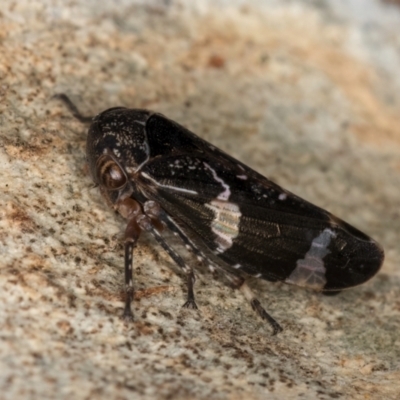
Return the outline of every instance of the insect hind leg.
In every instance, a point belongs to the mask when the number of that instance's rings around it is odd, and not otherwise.
[[[283,329],[279,324],[262,306],[260,302],[255,295],[248,285],[243,277],[239,275],[235,275],[231,273],[224,271],[224,274],[231,284],[233,288],[240,290],[249,302],[252,308],[262,319],[267,321],[271,326],[273,330],[272,336],[280,333]]]

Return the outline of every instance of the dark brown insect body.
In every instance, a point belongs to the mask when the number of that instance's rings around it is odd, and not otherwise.
[[[186,275],[188,291],[185,307],[196,308],[193,287],[195,280],[193,271],[166,241],[162,235],[163,229],[168,229],[180,237],[185,245],[201,260],[206,261],[211,268],[221,270],[233,286],[240,289],[260,316],[271,324],[275,334],[281,330],[279,324],[266,312],[245,282],[245,274],[271,281],[281,281],[329,293],[334,293],[365,282],[378,272],[383,260],[383,250],[374,240],[328,212],[292,194],[164,116],[146,110],[119,108],[108,109],[91,120],[87,141],[87,155],[92,176],[109,204],[127,220],[125,235],[125,272],[126,294],[124,318],[132,319],[131,302],[133,298],[132,265],[133,249],[142,231],[150,232]],[[65,95],[59,95],[78,119],[86,123],[90,118],[82,117]]]

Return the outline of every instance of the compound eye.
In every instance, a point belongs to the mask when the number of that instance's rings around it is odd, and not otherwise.
[[[102,185],[104,185],[106,189],[111,190],[116,190],[121,188],[125,185],[127,181],[126,177],[124,173],[120,167],[110,156],[105,155],[100,157],[97,163],[97,170],[98,176]]]

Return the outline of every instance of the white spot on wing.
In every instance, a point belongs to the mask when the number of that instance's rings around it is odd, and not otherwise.
[[[237,204],[219,200],[215,200],[210,203],[204,205],[208,208],[213,211],[214,215],[211,225],[211,229],[216,236],[217,252],[222,253],[228,249],[233,245],[233,240],[239,235],[239,227],[241,215],[242,215]]]
[[[279,193],[278,199],[282,201],[287,199],[287,194],[285,193],[281,193],[280,195]]]
[[[140,125],[145,126],[146,126],[146,122],[138,120],[134,120],[134,122]]]
[[[168,185],[164,185],[160,183],[153,178],[151,176],[144,172],[139,173],[145,178],[148,179],[153,182],[156,186],[164,188],[171,190],[189,194],[198,195],[198,192],[191,190],[173,186]]]
[[[296,267],[291,274],[285,281],[285,282],[317,290],[322,290],[326,283],[326,269],[324,265],[323,258],[331,252],[328,249],[331,239],[336,237],[336,233],[327,227],[320,235],[313,239],[311,246],[304,259],[297,260]]]
[[[204,166],[211,171],[211,172],[213,176],[214,180],[221,184],[224,189],[217,197],[217,199],[222,200],[228,201],[231,194],[230,190],[230,186],[226,184],[222,178],[218,177],[218,176],[215,170],[212,168],[206,163],[204,163]]]

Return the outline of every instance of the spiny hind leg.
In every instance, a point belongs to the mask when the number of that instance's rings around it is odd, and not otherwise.
[[[280,333],[283,329],[279,324],[262,306],[260,302],[247,284],[245,280],[242,276],[234,274],[230,272],[224,271],[224,274],[231,284],[233,288],[240,290],[249,302],[252,308],[260,317],[268,322],[271,326],[273,330],[272,336]]]

